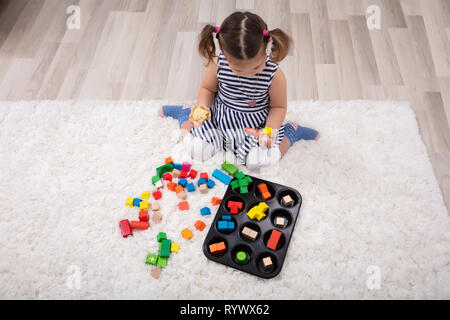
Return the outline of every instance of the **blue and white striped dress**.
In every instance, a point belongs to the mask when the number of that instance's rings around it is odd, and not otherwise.
[[[275,73],[279,65],[271,60],[268,54],[266,58],[265,69],[252,77],[238,76],[232,72],[226,59],[221,51],[218,56],[217,65],[218,91],[213,104],[210,108],[211,114],[211,120],[205,121],[201,127],[192,129],[190,133],[212,144],[218,149],[224,151],[231,151],[239,159],[244,163],[246,156],[252,147],[258,146],[258,142],[255,137],[248,135],[244,131],[246,127],[260,129],[264,128],[270,107],[269,89]],[[285,125],[281,125],[274,145],[278,146],[284,136],[284,129]],[[249,106],[251,100],[257,101],[255,106]]]

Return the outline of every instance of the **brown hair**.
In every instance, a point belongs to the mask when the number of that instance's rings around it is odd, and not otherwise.
[[[292,38],[282,30],[278,28],[269,31],[269,37],[263,36],[263,30],[268,29],[267,25],[261,17],[253,13],[246,11],[244,12],[236,11],[226,18],[220,26],[220,32],[216,34],[220,49],[224,50],[233,56],[234,58],[243,60],[250,59],[256,56],[262,47],[262,45],[265,52],[270,38],[272,39],[272,45],[270,57],[274,62],[280,62],[287,56],[290,47],[293,42]],[[214,41],[214,37],[215,27],[210,24],[206,24],[199,35],[199,42],[198,51],[201,57],[205,58],[208,65],[216,55],[216,47]]]

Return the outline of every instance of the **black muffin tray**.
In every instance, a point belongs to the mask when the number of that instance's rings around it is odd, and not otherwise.
[[[253,181],[248,187],[248,193],[240,194],[239,189],[232,189],[230,182],[203,244],[203,252],[207,258],[214,261],[263,278],[272,278],[279,274],[282,268],[287,251],[300,209],[302,202],[301,194],[295,189],[251,176]],[[269,207],[264,218],[259,221],[250,219],[247,215],[247,211],[261,202],[265,202]],[[230,232],[219,231],[218,222],[225,215],[230,215],[235,225],[234,231]],[[282,233],[275,251],[265,246],[274,228]],[[226,246],[226,252],[214,255],[209,252],[209,245],[223,241]],[[246,226],[259,232],[255,241],[248,240],[241,235],[242,230]],[[227,206],[229,200],[243,202],[243,206],[238,214],[231,214]],[[264,201],[257,187],[260,183],[265,183],[272,196],[269,200]],[[244,251],[247,255],[246,263],[239,263],[236,259],[237,251]],[[283,206],[281,199],[288,194],[293,200],[293,205],[289,207]],[[264,267],[262,259],[268,256],[272,259],[273,266],[268,269]],[[285,223],[283,227],[275,226],[276,217],[285,217]]]

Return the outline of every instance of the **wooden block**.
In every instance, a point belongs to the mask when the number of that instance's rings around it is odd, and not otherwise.
[[[139,220],[142,221],[149,221],[149,215],[147,210],[141,210],[139,213]]]
[[[151,210],[154,211],[160,210],[160,205],[158,201],[154,201],[156,202],[153,202],[151,206]]]
[[[201,184],[199,187],[200,192],[204,194],[208,193],[208,188],[206,184]]]
[[[215,205],[220,205],[222,200],[222,199],[217,197],[213,197],[211,200],[212,204]]]
[[[186,192],[182,191],[177,194],[177,195],[180,199],[185,200],[187,199],[187,195]]]
[[[178,184],[174,182],[171,182],[167,183],[167,188],[172,191],[175,191],[177,185]]]
[[[178,193],[183,191],[184,189],[182,185],[178,185],[175,187],[175,191],[178,195]]]
[[[145,191],[143,192],[142,193],[142,198],[146,200],[149,200],[150,196],[150,191]]]
[[[162,269],[160,268],[155,268],[151,270],[151,276],[156,279],[158,279],[162,271]]]
[[[164,186],[161,180],[160,180],[156,182],[155,185],[156,189],[160,189],[165,187]]]
[[[292,206],[293,202],[293,199],[288,195],[287,195],[282,198],[282,204],[287,207],[288,207]]]
[[[169,163],[173,163],[173,161],[172,156],[171,158],[170,156],[165,159],[165,164]]]
[[[181,201],[183,202],[179,202],[178,205],[179,209],[182,210],[188,210],[189,208],[189,203],[186,201]]]
[[[265,269],[267,269],[273,266],[273,265],[272,261],[270,257],[266,257],[262,259],[263,264]]]
[[[143,230],[148,229],[149,225],[149,222],[147,221],[131,221],[130,223],[131,229],[136,229]]]
[[[278,227],[283,227],[285,223],[285,218],[281,217],[276,217],[275,221],[275,225]]]
[[[177,169],[173,169],[171,173],[173,178],[178,178],[180,174],[180,170]]]
[[[258,235],[258,232],[250,228],[246,227],[244,227],[241,233],[244,238],[249,239],[247,240],[255,241]]]
[[[179,246],[181,246],[177,243],[171,243],[171,252],[178,252],[179,250]]]
[[[157,223],[161,222],[162,218],[162,214],[159,212],[155,212],[157,213],[153,214],[152,219],[153,222]]]
[[[142,202],[141,200],[139,207],[142,211],[142,209],[146,210],[144,209],[149,209],[149,205],[148,201],[144,200]]]

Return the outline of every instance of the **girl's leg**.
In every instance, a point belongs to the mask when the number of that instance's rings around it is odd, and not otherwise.
[[[281,156],[283,156],[286,152],[296,141],[301,140],[315,140],[317,141],[320,137],[320,133],[312,128],[303,127],[293,122],[290,122],[285,125],[284,130],[284,136],[279,146]]]

